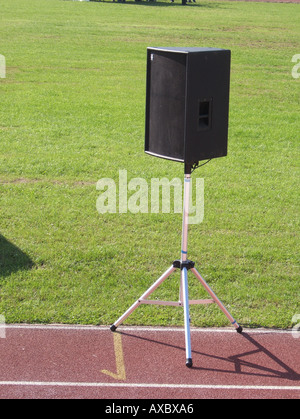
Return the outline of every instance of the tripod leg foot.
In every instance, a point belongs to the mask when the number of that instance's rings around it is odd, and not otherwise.
[[[189,368],[191,368],[193,364],[191,357],[190,359],[189,357],[186,361],[186,366]]]
[[[114,324],[110,326],[110,330],[113,332],[115,332],[117,328]]]
[[[206,290],[210,295],[214,301],[219,307],[220,308],[231,323],[233,325],[235,325],[237,333],[242,333],[242,327],[238,325],[238,324],[226,308],[213,291],[195,268],[191,268],[191,270]]]

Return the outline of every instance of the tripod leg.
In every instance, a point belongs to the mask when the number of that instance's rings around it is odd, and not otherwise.
[[[201,283],[206,290],[211,296],[212,298],[219,307],[223,312],[227,318],[228,318],[232,325],[234,325],[238,333],[242,333],[242,328],[232,316],[223,304],[209,286],[206,282],[201,276],[199,272],[194,268],[191,269],[194,274]]]
[[[171,275],[174,270],[176,270],[177,269],[172,266],[148,289],[148,290],[120,317],[110,328],[113,332],[115,331],[118,326],[119,325],[128,317],[129,317],[132,312],[142,304],[141,300],[147,299],[148,296],[155,291],[156,288],[167,278]]]
[[[187,270],[188,269],[184,268],[183,268],[181,272],[181,280],[183,296],[184,310],[184,315],[185,333],[186,355],[186,366],[189,368],[193,367],[192,366],[191,341],[190,328],[189,304],[188,285]]]

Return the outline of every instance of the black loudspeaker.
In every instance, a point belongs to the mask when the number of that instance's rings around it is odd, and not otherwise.
[[[147,52],[147,72],[146,115],[145,152],[152,155],[189,164],[194,164],[201,160],[227,156],[229,96],[230,72],[230,50],[207,48],[148,47]]]

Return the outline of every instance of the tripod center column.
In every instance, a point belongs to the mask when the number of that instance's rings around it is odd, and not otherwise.
[[[188,225],[189,209],[190,187],[190,183],[191,175],[189,174],[185,174],[184,183],[184,193],[183,210],[183,214],[182,233],[182,237],[181,258],[181,262],[183,262],[187,260],[187,252],[188,230]]]

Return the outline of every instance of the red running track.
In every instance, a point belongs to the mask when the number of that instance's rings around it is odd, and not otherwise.
[[[247,330],[241,335],[230,329],[192,329],[193,369],[186,368],[185,363],[184,330],[175,328],[144,328],[120,326],[114,334],[106,327],[72,326],[52,326],[8,325],[0,335],[0,399],[7,399],[55,399],[70,398],[103,399],[201,399],[242,398],[246,399],[263,398],[287,398],[300,399],[300,370],[299,361],[300,340],[289,331]]]

